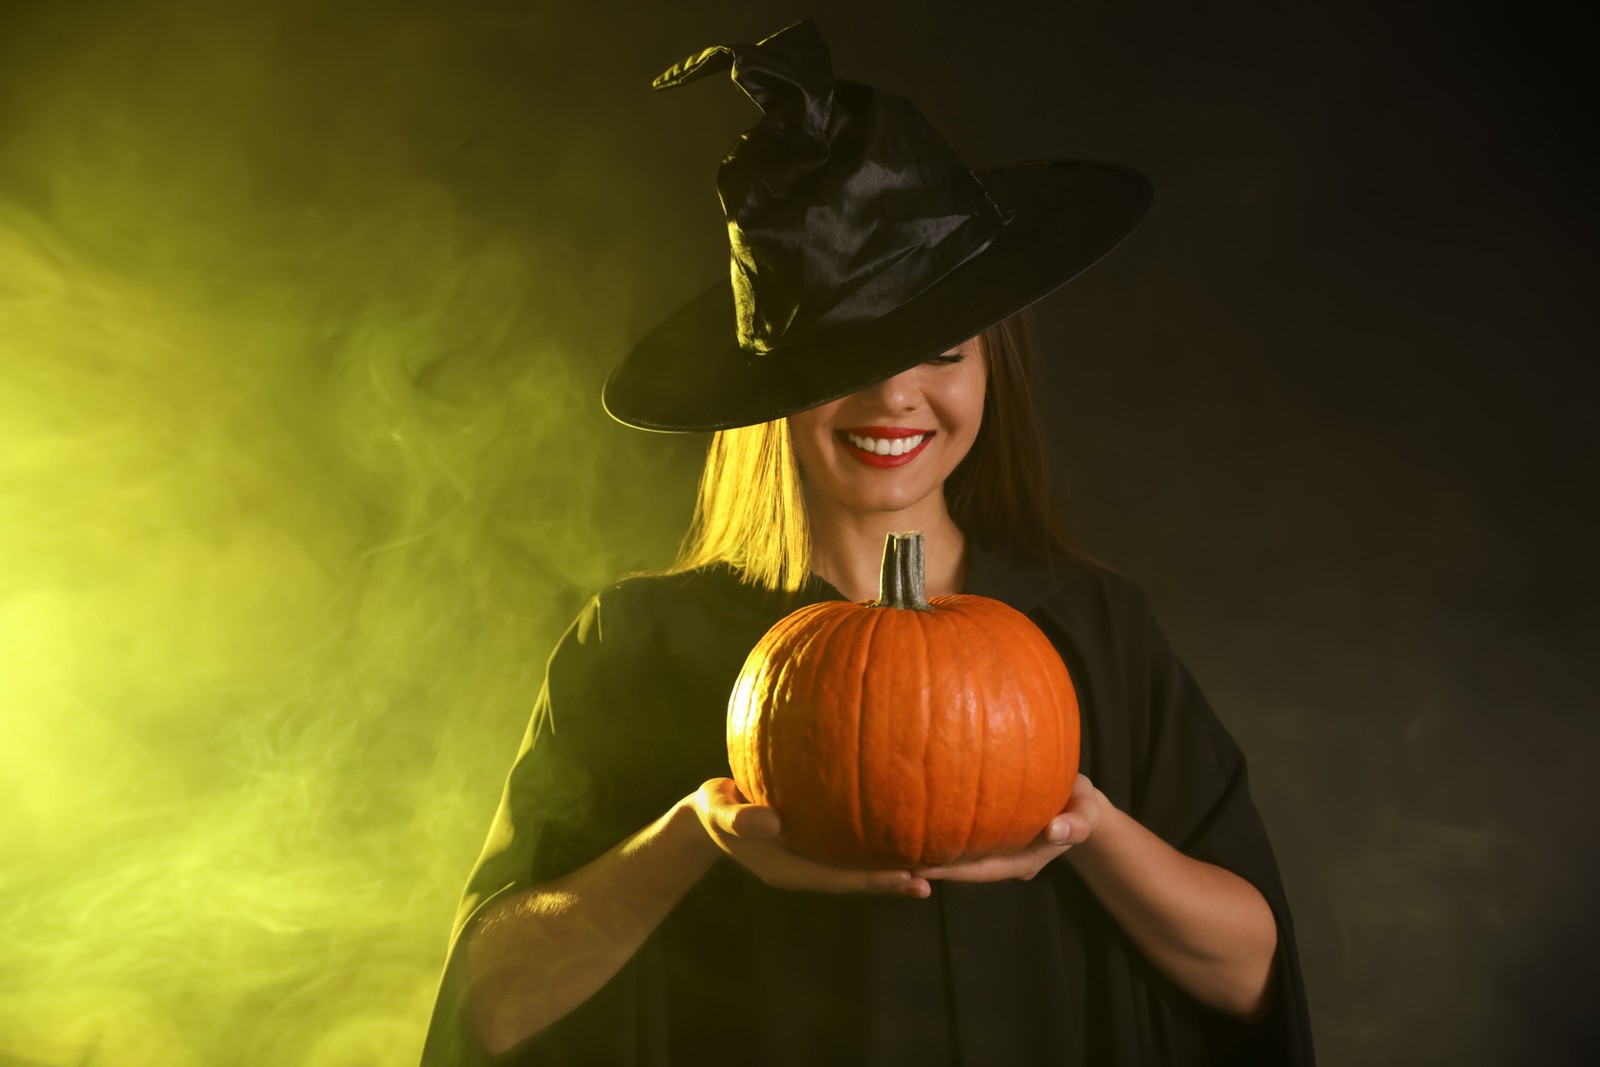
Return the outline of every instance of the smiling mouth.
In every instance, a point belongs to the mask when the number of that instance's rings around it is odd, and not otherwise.
[[[839,431],[838,435],[850,455],[867,465],[880,468],[901,466],[911,461],[924,450],[928,443],[935,435],[935,431],[900,431],[890,435],[866,435],[853,433],[849,431]]]

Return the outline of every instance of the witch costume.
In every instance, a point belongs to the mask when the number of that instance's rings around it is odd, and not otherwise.
[[[1248,792],[1244,758],[1161,633],[1137,588],[1108,570],[1076,560],[1039,560],[971,538],[966,593],[998,598],[1031,617],[1060,653],[1073,677],[1082,713],[1082,769],[1113,804],[1183,853],[1239,874],[1265,897],[1278,928],[1268,1015],[1246,1024],[1200,1004],[1150,965],[1066,862],[1051,862],[1031,882],[933,883],[930,899],[776,891],[728,859],[713,865],[604,987],[573,1011],[497,1059],[484,1052],[469,1023],[462,970],[465,934],[491,900],[572,873],[655,820],[704,780],[727,775],[727,697],[749,651],[772,624],[799,606],[844,596],[814,573],[796,593],[755,588],[724,564],[621,581],[595,596],[558,643],[486,846],[463,897],[423,1057],[424,1067],[501,1064],[786,1065],[1311,1065],[1314,1053],[1290,913],[1267,836]],[[1048,161],[973,174],[904,99],[833,77],[826,47],[808,21],[754,45],[712,47],[656,79],[665,88],[725,68],[765,113],[724,162],[719,179],[732,245],[731,284],[717,284],[643,339],[610,376],[603,401],[616,419],[650,430],[705,430],[771,420],[851,393],[947,350],[1045,295],[1110,248],[1145,210],[1149,189],[1137,174],[1102,164]]]

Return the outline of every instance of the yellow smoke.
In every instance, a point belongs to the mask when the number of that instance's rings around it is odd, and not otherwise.
[[[193,2],[44,10],[16,26],[0,62],[0,614],[0,1063],[164,1067],[223,1064],[350,1065],[414,1060],[460,886],[479,847],[551,644],[584,594],[627,566],[666,562],[692,486],[692,446],[652,462],[661,503],[600,491],[629,459],[597,407],[599,377],[625,340],[617,294],[595,293],[589,274],[604,255],[562,200],[592,178],[587,167],[518,173],[517,203],[547,203],[536,227],[501,224],[516,153],[487,151],[460,177],[438,161],[481,134],[485,118],[463,49],[494,29],[420,17],[418,5],[216,5]]]

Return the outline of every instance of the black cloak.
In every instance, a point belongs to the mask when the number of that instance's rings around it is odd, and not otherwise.
[[[1029,615],[1060,651],[1076,684],[1082,719],[1082,769],[1114,804],[1179,850],[1240,875],[1261,891],[1277,920],[1278,942],[1269,1015],[1248,1025],[1199,1004],[1151,966],[1065,862],[1054,861],[1033,881],[980,884],[935,883],[929,900],[772,890],[731,861],[723,859],[691,890],[621,971],[590,1000],[498,1061],[481,1053],[466,1018],[459,975],[462,936],[477,911],[498,894],[565,875],[654,821],[707,778],[728,774],[724,732],[727,697],[748,652],[771,624],[800,605],[843,596],[815,575],[796,596],[744,586],[724,567],[622,580],[593,598],[554,649],[539,699],[482,856],[467,885],[423,1056],[424,1067],[490,1064],[785,1065],[851,1064],[979,1067],[1245,1064],[1310,1065],[1313,1055],[1299,960],[1285,894],[1263,825],[1247,790],[1245,759],[1160,631],[1139,591],[1123,577],[1086,563],[1028,563],[974,547],[965,591],[1000,599]]]

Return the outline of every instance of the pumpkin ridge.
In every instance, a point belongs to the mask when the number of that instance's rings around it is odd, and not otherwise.
[[[890,617],[872,610],[863,617],[866,630],[865,640],[861,642],[863,668],[851,676],[861,678],[861,690],[857,697],[856,705],[858,722],[856,758],[858,811],[856,830],[856,838],[862,848],[870,849],[873,845],[868,836],[868,806],[869,796],[867,792],[865,751],[867,743],[867,727],[869,672],[873,672],[875,661],[872,651],[882,619]],[[874,810],[872,822],[882,823]],[[900,609],[885,609],[892,612]]]
[[[807,670],[801,674],[806,682],[805,700],[801,704],[810,718],[810,733],[832,738],[843,717],[835,717],[826,678],[820,670]],[[806,649],[806,659],[811,662],[831,662],[835,636],[843,629],[842,620],[830,611],[821,611],[821,625],[816,625],[810,648]],[[810,793],[801,799],[804,806],[812,811],[832,811],[832,806],[825,802],[827,795],[827,780],[823,770],[813,776],[799,779],[810,786]],[[806,851],[816,848],[818,841],[804,840],[814,835],[814,825],[802,825],[802,840],[799,845]],[[825,841],[838,827],[823,826],[821,836]],[[848,801],[848,789],[844,795]]]
[[[941,603],[939,617],[943,633],[940,647],[955,649],[954,675],[968,683],[976,674],[973,668],[972,648],[962,641],[961,614],[957,605]],[[954,854],[935,857],[935,862],[945,863],[957,860],[969,853],[976,819],[977,799],[975,793],[964,793],[962,809],[972,813],[958,840],[954,841]],[[960,714],[948,716],[950,720],[959,720],[959,729],[954,731],[956,747],[963,748],[962,737],[970,732],[970,723],[975,717],[972,708],[963,707],[955,709]],[[950,788],[964,787],[965,783],[954,782],[947,773],[940,784]],[[961,691],[968,697],[973,696],[970,684]],[[971,751],[981,751],[980,747],[974,746]]]
[[[1038,741],[1042,715],[1024,716],[1025,728],[1028,732],[1022,750],[1029,755],[1024,761],[1018,777],[1022,780],[1016,795],[1010,820],[1012,826],[1018,826],[1022,817],[1028,813],[1029,801],[1036,796],[1034,791],[1042,772]],[[1041,652],[1036,640],[1013,617],[1007,617],[1008,627],[1016,633],[1018,640],[1010,647],[1022,654],[1015,658],[1032,661],[1015,663],[1016,668],[1026,668],[1031,673],[1048,679],[1051,675],[1042,659]],[[1054,812],[1032,832],[1034,837],[1048,825],[1048,820],[1058,813]],[[1052,755],[1051,764],[1059,761]],[[1054,686],[1050,685],[1050,692],[1054,694]]]
[[[1014,795],[1011,813],[1008,822],[1011,827],[1017,827],[1025,814],[1032,795],[1030,791],[1039,776],[1037,752],[1037,735],[1042,715],[1021,716],[1025,736],[1021,747],[1024,757],[1017,773],[1018,787]],[[1032,668],[1038,669],[1040,664],[1033,641],[1008,617],[1006,621],[1010,630],[1016,632],[1017,641],[1008,646],[1008,657],[1015,671],[1030,666],[1018,659],[1033,658]],[[1019,645],[1023,655],[1017,656]],[[1044,829],[1043,824],[1034,833]]]
[[[785,673],[775,673],[763,690],[763,731],[758,740],[758,760],[767,768],[766,803],[778,810],[780,819],[784,819],[784,809],[789,808],[794,789],[788,763],[780,757],[788,747],[783,736],[793,727],[777,719],[775,694],[783,692],[783,686],[792,681]],[[806,651],[818,638],[810,629],[810,619],[808,615],[783,621],[789,623],[777,632],[777,640],[770,646],[766,665],[781,662],[786,671],[795,664],[805,662]],[[806,679],[806,671],[797,671],[799,679]]]
[[[1058,655],[1059,669],[1055,673],[1058,683],[1058,698],[1061,707],[1058,748],[1063,755],[1062,775],[1065,780],[1063,807],[1075,789],[1077,771],[1081,763],[1081,713],[1076,680],[1066,659]]]
[[[779,794],[783,771],[774,766],[774,751],[781,747],[773,744],[777,703],[766,694],[783,692],[785,686],[791,683],[791,675],[805,648],[812,640],[791,615],[791,624],[778,631],[771,652],[762,666],[764,672],[771,672],[760,690],[763,694],[755,746],[755,759],[761,769],[764,802],[779,811],[780,825],[788,791],[786,781],[782,789],[785,795],[780,802]]]
[[[972,751],[986,754],[990,746],[989,715],[993,695],[989,690],[993,675],[991,662],[994,652],[987,644],[974,644],[972,637],[979,636],[988,639],[981,622],[975,622],[969,613],[957,618],[957,644],[967,655],[967,676],[982,675],[986,680],[985,686],[975,691],[972,719],[976,727],[977,738]],[[978,774],[974,777],[970,805],[971,815],[962,849],[963,857],[971,857],[974,851],[974,840],[983,828],[980,823],[985,811],[984,798],[990,767],[988,758],[976,759]],[[969,634],[968,629],[978,629],[978,635]],[[984,648],[988,654],[979,654]]]
[[[777,632],[759,663],[752,690],[755,706],[747,726],[742,756],[747,776],[752,762],[757,772],[755,779],[744,783],[753,793],[746,800],[776,806],[777,780],[772,761],[771,733],[773,726],[772,701],[765,696],[782,684],[781,668],[786,658],[776,654],[787,648],[790,628],[786,627]]]
[[[1041,794],[1060,796],[1063,790],[1068,794],[1060,799],[1063,807],[1070,794],[1073,782],[1062,782],[1066,769],[1063,760],[1066,746],[1065,741],[1068,734],[1067,705],[1059,682],[1066,665],[1050,645],[1048,658],[1043,644],[1030,633],[1026,644],[1040,675],[1049,681],[1049,690],[1055,705],[1055,714],[1046,718],[1054,724],[1049,763],[1050,780],[1042,783],[1031,781],[1030,785],[1042,785]],[[1049,813],[1044,826],[1060,812],[1056,810]],[[1035,790],[1030,789],[1024,796],[1035,796]],[[1067,672],[1068,684],[1071,685],[1070,672]]]
[[[751,737],[760,738],[761,698],[761,679],[759,665],[752,671],[752,662],[765,639],[764,637],[749,653],[730,693],[726,733],[728,742],[729,770],[742,791],[754,789],[748,772],[751,762]]]
[[[935,607],[925,612],[918,612],[915,618],[922,655],[918,692],[920,701],[918,721],[921,726],[921,803],[914,825],[919,833],[914,853],[920,862],[927,862],[928,832],[930,821],[931,793],[937,786],[929,767],[930,739],[932,734],[931,657],[928,631],[936,622],[940,614]]]
[[[986,701],[984,717],[986,728],[990,725],[990,715],[997,712],[1003,716],[1007,742],[1002,748],[1005,752],[1022,752],[1021,766],[990,768],[991,761],[997,757],[986,743],[984,766],[996,772],[990,779],[998,777],[997,792],[987,806],[994,811],[999,812],[998,802],[1005,797],[998,790],[1010,786],[1009,803],[1003,818],[992,818],[985,837],[994,838],[997,829],[1003,835],[1014,833],[1018,818],[1018,809],[1024,803],[1026,783],[1024,779],[1028,762],[1028,726],[1035,716],[1018,714],[1014,709],[1023,696],[1022,687],[1018,685],[1018,664],[1014,651],[1016,643],[1012,616],[1008,611],[990,609],[985,620],[971,620],[986,630],[997,632],[1001,638],[996,648],[993,672],[1003,678],[1004,690]],[[1020,721],[1023,740],[1016,740]],[[1010,841],[1003,841],[1005,847],[1010,847]]]
[[[1070,766],[1066,763],[1068,724],[1069,717],[1068,710],[1067,692],[1062,690],[1060,683],[1063,673],[1066,678],[1066,684],[1073,696],[1070,717],[1075,728],[1077,720],[1077,713],[1075,693],[1075,684],[1071,677],[1070,670],[1062,659],[1061,670],[1052,672],[1057,684],[1051,687],[1055,692],[1060,712],[1056,718],[1058,724],[1055,750],[1063,761],[1060,772],[1065,781],[1063,788],[1068,800],[1075,786],[1076,766],[1075,760]]]
[[[746,763],[755,762],[760,778],[748,784],[759,794],[748,797],[750,801],[780,808],[780,792],[787,792],[782,783],[783,769],[774,763],[773,733],[776,726],[773,713],[774,703],[769,694],[782,691],[785,670],[793,660],[792,646],[804,647],[804,631],[798,626],[799,620],[780,620],[781,625],[758,645],[764,653],[758,666],[757,685],[753,688],[757,699],[756,714],[745,743]]]
[[[862,797],[861,789],[866,773],[862,767],[862,737],[866,736],[866,721],[862,721],[866,712],[861,701],[861,693],[852,685],[849,696],[850,724],[856,734],[856,743],[845,748],[846,752],[854,752],[856,788],[845,790],[845,796],[850,804],[850,837],[858,851],[866,840],[867,828],[866,797]],[[862,650],[855,648],[853,616],[840,616],[829,631],[829,647],[823,650],[832,654],[832,640],[839,635],[846,635],[852,654]],[[851,665],[851,677],[860,677],[854,661]],[[866,644],[869,648],[873,640],[868,634]],[[870,663],[870,658],[862,655],[862,661]],[[831,657],[820,662],[833,662]],[[834,696],[846,696],[842,692]]]
[[[970,852],[974,835],[977,830],[978,820],[983,810],[984,784],[989,761],[981,755],[978,761],[978,772],[974,786],[974,802],[970,805],[972,813],[963,848],[963,853]],[[974,752],[985,755],[988,750],[988,710],[989,698],[986,692],[974,716],[978,729],[978,737]]]

